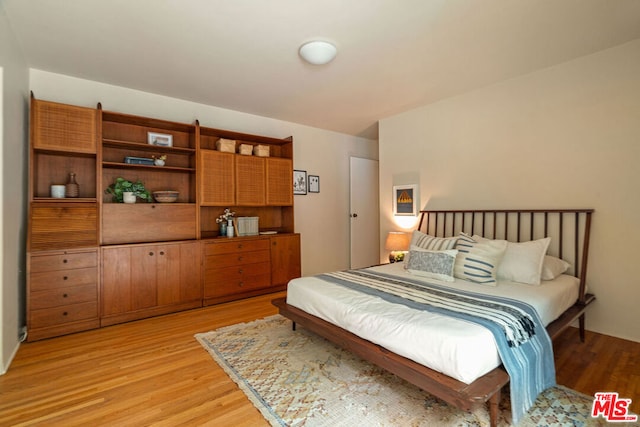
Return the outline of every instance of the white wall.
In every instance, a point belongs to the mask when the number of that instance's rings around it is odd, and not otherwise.
[[[0,232],[2,244],[0,248],[0,375],[5,372],[18,349],[20,330],[24,322],[25,288],[25,247],[27,156],[26,142],[28,133],[28,75],[27,68],[10,28],[3,9],[0,4],[0,144]]]
[[[419,182],[423,207],[435,208],[594,208],[587,285],[598,298],[587,314],[587,329],[640,342],[640,311],[637,307],[640,297],[636,268],[640,238],[640,166],[640,39],[626,44],[395,116],[380,122],[381,235],[397,227],[391,215],[391,186],[412,177]]]
[[[365,139],[288,122],[238,112],[130,89],[33,69],[30,72],[30,84],[36,98],[82,106],[95,107],[99,101],[105,111],[114,111],[192,124],[197,118],[202,126],[224,129],[279,138],[294,136],[294,168],[320,177],[320,194],[295,195],[295,227],[297,232],[301,233],[303,274],[308,275],[331,270],[349,268],[349,156],[377,159],[378,151],[377,141]]]

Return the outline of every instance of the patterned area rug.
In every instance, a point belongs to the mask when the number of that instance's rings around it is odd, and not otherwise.
[[[488,410],[483,406],[472,412],[465,412],[453,407],[391,374],[364,361],[301,327],[292,332],[291,321],[277,315],[249,323],[234,325],[203,334],[196,334],[196,338],[215,360],[240,387],[268,421],[275,426],[489,426]],[[558,385],[547,390],[539,396],[534,406],[517,426],[589,426],[606,425],[605,420],[589,418],[593,398]],[[510,426],[509,395],[505,391],[501,404],[499,426]]]

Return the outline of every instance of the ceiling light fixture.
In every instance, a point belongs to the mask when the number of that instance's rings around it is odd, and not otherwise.
[[[324,41],[312,41],[304,44],[299,48],[299,53],[302,58],[311,64],[316,65],[323,65],[328,63],[334,59],[337,53],[336,47],[331,43]]]

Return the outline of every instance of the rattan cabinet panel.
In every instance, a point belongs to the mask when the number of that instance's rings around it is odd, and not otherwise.
[[[266,163],[264,158],[249,156],[237,155],[236,160],[236,205],[241,206],[264,206],[266,203],[265,185],[266,175]]]
[[[235,154],[220,152],[212,150],[201,150],[198,168],[200,179],[200,204],[203,206],[231,206],[235,204]]]

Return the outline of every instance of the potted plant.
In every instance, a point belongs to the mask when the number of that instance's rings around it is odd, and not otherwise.
[[[115,202],[121,203],[125,202],[125,197],[125,193],[132,193],[126,195],[128,197],[133,197],[132,201],[128,201],[128,203],[135,203],[135,198],[140,198],[148,202],[151,202],[151,195],[149,191],[145,189],[144,184],[139,180],[135,183],[118,176],[113,184],[108,187],[105,192],[112,195]]]

